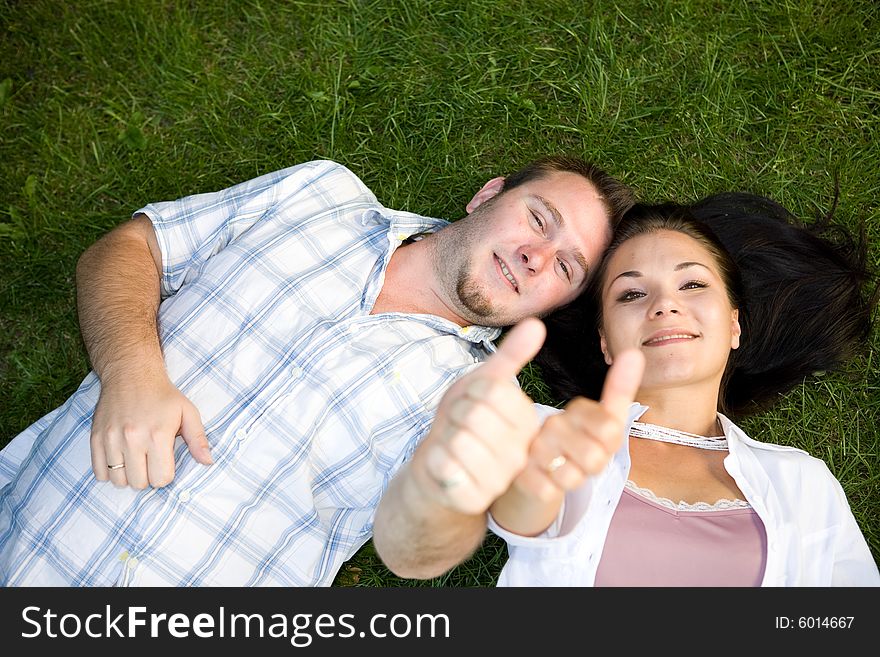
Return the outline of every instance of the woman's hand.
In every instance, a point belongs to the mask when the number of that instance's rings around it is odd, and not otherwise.
[[[514,484],[520,492],[545,500],[556,499],[561,491],[571,490],[580,486],[588,476],[598,474],[607,464],[622,444],[629,417],[630,408],[640,385],[644,369],[644,355],[636,349],[618,354],[608,372],[599,401],[576,397],[566,405],[563,412],[547,418],[531,446],[527,465]]]

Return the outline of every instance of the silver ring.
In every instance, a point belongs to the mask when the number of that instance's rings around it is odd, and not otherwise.
[[[109,470],[113,470],[120,469],[125,467],[125,463],[120,463],[122,464],[108,465],[107,468]]]
[[[567,458],[563,455],[558,455],[549,462],[546,468],[550,473],[554,472],[564,465],[567,461]]]
[[[464,473],[460,470],[457,474],[447,479],[438,480],[438,483],[441,488],[445,490],[448,490],[457,486],[464,482],[466,478]]]

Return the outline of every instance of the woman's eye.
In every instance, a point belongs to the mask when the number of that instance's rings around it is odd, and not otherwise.
[[[542,219],[536,214],[532,211],[532,215],[537,225],[542,231],[543,233],[544,228],[544,224]]]
[[[618,296],[618,301],[623,302],[627,302],[636,300],[645,296],[644,292],[637,290],[627,290]]]
[[[695,289],[704,288],[708,286],[704,281],[694,280],[688,282],[683,285],[681,289]]]

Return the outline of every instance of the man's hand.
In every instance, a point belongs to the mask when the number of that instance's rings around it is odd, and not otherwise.
[[[452,511],[471,515],[484,513],[494,500],[505,491],[526,464],[529,444],[539,427],[537,414],[531,399],[525,395],[515,382],[516,374],[538,351],[547,333],[543,323],[533,318],[522,321],[510,331],[495,354],[474,371],[458,380],[443,397],[431,430],[414,459],[413,476],[420,481],[422,493]]]
[[[90,444],[93,470],[97,479],[103,481],[109,480],[116,486],[143,489],[148,486],[161,487],[171,482],[175,472],[173,449],[176,436],[181,435],[197,462],[207,465],[212,463],[209,447],[198,410],[165,376],[145,381],[104,384],[93,418]],[[121,464],[125,467],[107,468]]]
[[[639,387],[644,369],[644,355],[636,349],[618,354],[608,372],[599,402],[583,398],[572,399],[565,407],[563,412],[549,417],[532,443],[527,466],[513,484],[520,493],[546,500],[556,499],[561,491],[572,490],[580,486],[586,477],[599,473],[607,464],[622,444],[631,406]]]

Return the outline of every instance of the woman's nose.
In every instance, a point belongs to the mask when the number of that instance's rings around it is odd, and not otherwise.
[[[655,317],[659,317],[668,314],[680,314],[680,310],[674,300],[669,295],[664,295],[657,298],[651,309],[651,314]]]

